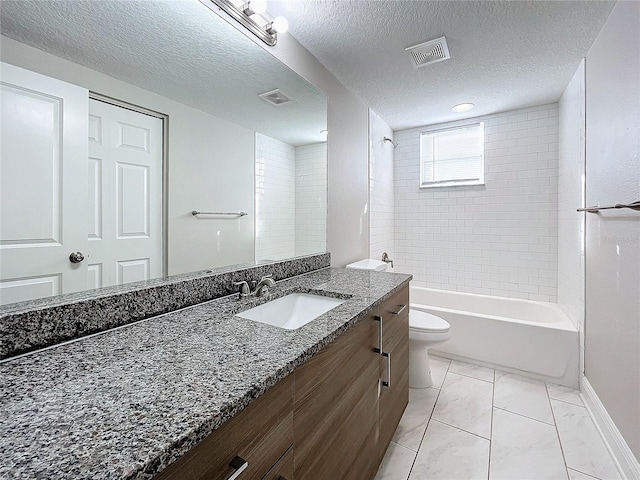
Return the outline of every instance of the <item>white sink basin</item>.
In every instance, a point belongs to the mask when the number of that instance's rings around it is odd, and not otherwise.
[[[290,330],[299,328],[332,309],[342,304],[345,300],[329,297],[303,293],[294,293],[276,299],[243,312],[236,314],[240,317]]]

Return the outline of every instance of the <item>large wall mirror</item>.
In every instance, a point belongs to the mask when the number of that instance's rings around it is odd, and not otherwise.
[[[271,261],[326,251],[326,160],[326,96],[197,0],[143,2],[4,0],[0,3],[2,104],[0,240],[0,305],[9,303],[236,264]]]

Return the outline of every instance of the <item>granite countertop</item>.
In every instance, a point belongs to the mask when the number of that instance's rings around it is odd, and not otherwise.
[[[240,318],[233,315],[265,301],[260,299],[238,301],[237,296],[222,298],[13,359],[0,364],[0,479],[119,479],[150,478],[188,450],[360,319],[374,307],[410,281],[410,275],[329,268],[281,281],[271,289],[272,298],[293,292],[311,292],[347,299],[343,304],[297,330],[286,330]]]

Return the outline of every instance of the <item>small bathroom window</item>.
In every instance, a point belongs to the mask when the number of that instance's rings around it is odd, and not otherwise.
[[[484,125],[482,122],[463,126],[436,130],[422,131],[420,137],[420,151],[421,171],[420,188],[426,188],[484,184]]]

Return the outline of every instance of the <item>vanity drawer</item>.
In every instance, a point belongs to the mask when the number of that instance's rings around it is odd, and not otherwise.
[[[293,444],[293,384],[291,375],[280,382],[252,403],[248,407],[211,434],[199,444],[157,476],[158,480],[223,480],[228,478],[235,470],[230,464],[236,456],[248,462],[248,466],[238,476],[238,480],[261,480]]]
[[[380,316],[382,317],[383,339],[382,350],[388,352],[396,348],[399,343],[406,341],[406,337],[408,329],[409,311],[409,289],[407,285],[383,303],[380,307]]]

